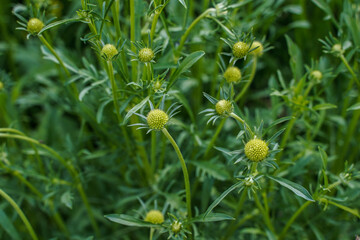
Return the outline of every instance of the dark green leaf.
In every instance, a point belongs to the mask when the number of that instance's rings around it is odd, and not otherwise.
[[[161,227],[161,225],[153,224],[139,219],[132,216],[127,215],[123,214],[108,214],[110,215],[105,215],[104,217],[113,222],[128,226],[141,227],[148,227],[157,228]]]

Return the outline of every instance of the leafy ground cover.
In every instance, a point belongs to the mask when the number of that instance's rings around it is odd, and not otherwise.
[[[360,44],[360,6],[358,1],[302,0],[241,0],[237,1],[141,0],[61,0],[27,0],[22,2],[1,0],[0,23],[0,239],[200,239],[355,239],[360,233],[360,176],[359,172],[360,110],[359,48]]]

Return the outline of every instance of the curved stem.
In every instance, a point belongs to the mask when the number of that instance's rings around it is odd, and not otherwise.
[[[195,19],[187,29],[181,38],[179,45],[176,50],[175,57],[175,62],[177,62],[179,55],[180,57],[181,51],[184,45],[187,38],[191,31],[198,22],[202,19],[206,17],[207,17],[208,14],[214,11],[216,11],[216,9],[212,8],[210,8],[205,11],[199,16]]]
[[[68,170],[78,186],[78,190],[85,205],[93,228],[97,236],[99,233],[98,227],[96,222],[91,208],[88,202],[87,196],[83,190],[82,185],[80,181],[78,172],[76,170],[73,165],[69,162],[68,162],[63,158],[55,151],[51,148],[44,144],[43,144],[36,140],[28,137],[27,136],[17,135],[5,133],[0,133],[0,138],[12,138],[26,141],[27,142],[32,143],[43,148],[53,155],[56,159],[58,159],[61,164]]]
[[[289,228],[299,215],[299,214],[307,208],[310,203],[312,203],[311,201],[307,201],[296,211],[287,223],[283,229],[280,234],[279,239],[280,240],[284,239]]]
[[[165,127],[161,130],[168,139],[172,145],[180,161],[184,177],[185,188],[186,194],[186,199],[188,216],[187,217],[189,221],[191,220],[192,216],[191,203],[191,199],[190,182],[188,173],[185,161],[179,148],[175,141]]]
[[[109,78],[111,83],[113,98],[114,106],[119,123],[123,122],[122,121],[119,110],[118,100],[117,93],[117,87],[114,76],[113,70],[113,66],[111,61],[107,61],[108,73]]]
[[[233,112],[229,115],[238,121],[243,125],[245,125],[246,129],[253,135],[254,135],[253,131],[251,129],[248,125],[244,120],[234,113]]]
[[[13,199],[1,189],[0,190],[0,194],[4,199],[10,203],[10,204],[18,214],[24,223],[31,236],[32,239],[37,240],[38,240],[38,238],[30,223],[27,218],[23,212]]]
[[[253,61],[251,72],[251,74],[248,81],[242,89],[240,93],[236,96],[235,101],[236,102],[240,100],[244,95],[251,84],[254,78],[256,71],[257,61],[257,57],[255,57]]]
[[[135,0],[130,0],[130,36],[131,42],[135,42],[135,30],[136,26],[135,21]],[[132,61],[131,63],[132,69],[132,80],[133,82],[137,82],[137,66],[138,66],[136,61]],[[134,52],[136,52],[136,48],[133,43],[132,45],[131,43],[131,50]]]

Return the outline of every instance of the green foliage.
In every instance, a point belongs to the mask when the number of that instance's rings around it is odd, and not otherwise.
[[[57,0],[28,0],[18,3],[8,0],[1,0],[0,16],[0,239],[125,239],[276,239],[354,239],[359,235],[360,183],[359,159],[360,155],[360,112],[359,47],[360,43],[359,2],[350,0],[338,1],[314,0],[310,1],[260,0],[233,1],[143,0],[83,0],[79,1]],[[241,70],[241,80],[237,85],[225,80],[224,71],[233,65]],[[147,116],[152,109],[163,109],[168,115],[162,123],[155,114],[152,118],[154,131],[149,131]],[[159,210],[165,218],[160,225],[146,222],[145,217],[149,210]],[[251,160],[245,153],[245,145],[256,138],[262,140],[262,146],[251,150]],[[28,31],[27,24],[34,17],[44,23],[40,31]],[[114,53],[110,58],[100,52],[107,43],[113,45]],[[233,46],[243,41],[241,55],[234,56]],[[262,53],[254,54],[254,40],[263,44]],[[140,51],[145,48],[148,56],[140,56]]]

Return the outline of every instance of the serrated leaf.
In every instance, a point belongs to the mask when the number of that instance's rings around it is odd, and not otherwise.
[[[351,111],[358,110],[360,109],[360,102],[358,103],[357,103],[348,108],[347,111]]]
[[[309,201],[314,201],[314,200],[308,191],[302,186],[298,184],[283,178],[271,176],[266,176],[270,179],[274,181],[287,188],[293,192],[298,196],[303,198]]]
[[[314,110],[324,110],[328,109],[337,108],[337,106],[333,104],[325,103],[321,104],[319,104],[314,106],[313,109]]]
[[[226,214],[220,213],[211,213],[206,216],[204,215],[206,214],[202,214],[196,217],[191,220],[192,223],[197,222],[213,222],[227,220],[234,220],[236,219],[231,216]]]
[[[110,215],[105,215],[104,217],[113,222],[128,226],[140,227],[144,227],[157,228],[161,227],[161,225],[153,224],[139,219],[132,216],[127,215],[123,214],[108,214]]]
[[[186,71],[196,63],[205,53],[204,51],[198,51],[192,53],[183,60],[180,65],[170,77],[169,82],[167,86],[167,91],[169,90],[181,74]]]
[[[151,96],[149,96],[144,99],[138,104],[133,107],[126,115],[124,119],[123,124],[126,124],[127,120],[136,112],[140,109],[146,104],[150,97]]]

